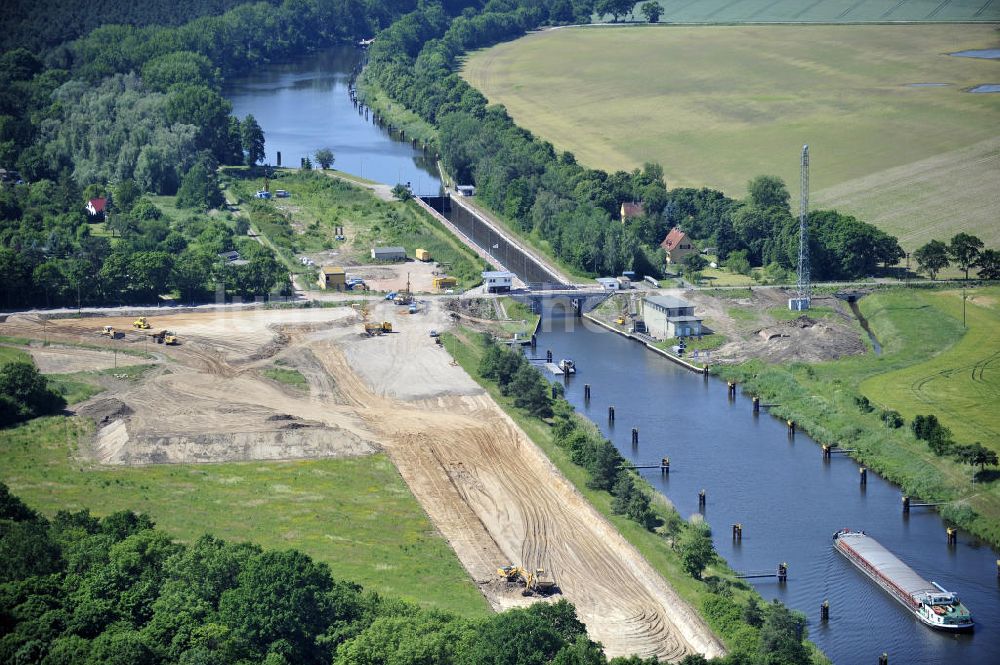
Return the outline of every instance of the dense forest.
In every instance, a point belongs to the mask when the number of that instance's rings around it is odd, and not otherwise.
[[[0,168],[5,169],[0,191],[0,305],[7,307],[134,303],[151,303],[170,292],[184,300],[199,299],[220,291],[245,298],[288,292],[288,278],[270,251],[245,239],[246,220],[204,213],[222,204],[215,173],[220,164],[257,164],[265,137],[252,117],[237,119],[220,93],[223,77],[259,64],[371,35],[417,4],[411,1],[330,2],[325,0],[289,0],[283,3],[143,3],[125,10],[109,1],[108,10],[134,23],[101,25],[75,40],[37,52],[21,47],[6,50],[0,57]],[[177,206],[192,212],[170,220],[148,195],[177,195]],[[61,35],[61,20],[35,26],[45,37],[43,47]],[[87,216],[83,204],[95,197],[107,198],[106,214]],[[37,22],[66,3],[56,3],[44,11],[23,10],[8,17],[27,16]],[[236,249],[248,264],[229,266],[217,254]],[[92,16],[87,21],[113,22],[113,18]],[[216,16],[211,12],[231,6],[231,10]]]
[[[459,182],[476,184],[478,197],[522,232],[547,245],[556,256],[578,270],[594,274],[617,274],[626,268],[657,276],[664,265],[658,246],[672,226],[679,226],[706,247],[715,247],[721,261],[737,253],[736,262],[792,268],[798,257],[798,224],[790,210],[788,191],[779,179],[765,176],[751,180],[745,200],[733,200],[714,190],[667,189],[661,165],[647,164],[641,169],[609,173],[580,166],[570,152],[557,153],[553,146],[516,125],[502,106],[493,106],[455,73],[465,52],[507,40],[543,25],[588,21],[593,2],[492,0],[479,12],[468,10],[450,22],[435,4],[424,5],[383,31],[372,48],[367,80],[438,127],[443,164]],[[831,211],[817,211],[809,216],[810,242],[815,280],[866,277],[880,264],[892,265],[904,255],[895,239],[863,221]],[[645,215],[626,224],[619,223],[619,209],[623,202],[642,202]]]
[[[271,551],[246,543],[228,543],[207,535],[189,544],[175,543],[146,516],[122,511],[99,519],[86,511],[61,511],[50,520],[34,512],[0,483],[0,643],[0,662],[22,665],[284,665],[372,665],[379,664],[492,665],[655,665],[656,659],[626,658],[606,659],[599,644],[590,640],[572,605],[562,599],[472,620],[382,596],[332,576],[329,566],[295,550]],[[716,663],[793,663],[794,628],[795,618],[778,604],[753,608],[763,640],[757,657],[731,656]],[[680,662],[684,665],[700,665],[706,660],[694,655]]]

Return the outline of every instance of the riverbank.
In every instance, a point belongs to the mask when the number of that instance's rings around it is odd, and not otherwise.
[[[370,108],[381,120],[382,124],[392,126],[396,133],[402,130],[406,141],[415,141],[425,150],[435,153],[439,152],[438,143],[438,133],[435,127],[401,104],[392,100],[377,84],[371,81],[363,73],[356,81],[357,96],[359,101]]]
[[[1000,429],[996,412],[986,406],[1000,397],[1000,378],[986,370],[1000,352],[998,299],[1000,287],[981,287],[967,304],[968,331],[961,326],[962,293],[958,290],[940,291],[901,289],[874,294],[861,300],[859,307],[882,344],[883,356],[868,354],[817,364],[770,365],[757,361],[715,369],[721,377],[738,382],[744,391],[776,405],[768,409],[774,416],[792,420],[819,443],[849,449],[853,458],[902,488],[903,494],[937,504],[943,518],[996,547],[1000,546],[1000,474],[964,463],[952,456],[935,454],[924,440],[917,439],[909,425],[916,415],[934,415],[952,431],[954,447],[979,442],[995,452],[1000,450],[1000,440],[993,434]]]
[[[478,369],[484,348],[471,331],[459,328],[455,333],[444,335],[445,347],[465,371],[477,381],[545,454],[548,458],[600,514],[614,526],[628,542],[638,550],[659,575],[664,577],[684,600],[694,606],[731,651],[746,654],[756,654],[759,646],[760,629],[742,620],[747,607],[760,600],[759,594],[737,577],[721,559],[716,559],[704,572],[703,581],[694,579],[686,573],[679,554],[672,544],[677,541],[677,529],[684,530],[686,524],[666,498],[652,489],[645,480],[637,476],[633,481],[653,498],[651,508],[661,526],[652,531],[613,510],[613,497],[609,492],[593,489],[588,482],[590,478],[587,471],[573,462],[568,451],[557,445],[551,424],[513,406],[512,398],[502,394],[496,384],[480,377]],[[829,662],[815,646],[807,643],[814,664]],[[593,424],[580,417],[586,428],[593,428]]]

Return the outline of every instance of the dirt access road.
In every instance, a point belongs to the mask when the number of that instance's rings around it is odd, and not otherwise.
[[[103,426],[93,454],[104,462],[150,462],[221,458],[279,458],[361,453],[379,446],[387,451],[400,473],[494,608],[501,609],[532,602],[498,584],[496,568],[510,563],[546,570],[586,624],[591,637],[603,643],[609,656],[637,654],[675,660],[695,651],[713,657],[725,651],[701,619],[623,537],[587,502],[483,390],[428,336],[431,329],[444,330],[451,320],[437,302],[424,301],[415,315],[385,302],[374,307],[371,319],[392,321],[395,333],[374,338],[362,337],[358,315],[349,308],[188,314],[158,318],[153,327],[166,327],[181,335],[182,346],[167,350],[171,359],[155,376],[119,394],[100,397],[85,406]],[[297,392],[260,377],[258,369],[279,360],[306,376],[310,390]],[[91,334],[105,324],[121,326],[120,320],[93,318],[48,322],[49,335]],[[0,334],[26,334],[25,322],[13,317],[0,326]],[[288,433],[317,432],[314,438],[298,440]]]

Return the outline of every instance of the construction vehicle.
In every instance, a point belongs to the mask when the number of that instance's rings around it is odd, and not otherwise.
[[[141,316],[136,319],[132,324],[132,328],[143,329],[150,329],[151,327],[147,320],[146,316]]]
[[[407,282],[405,290],[398,293],[397,294],[393,301],[396,305],[410,305],[413,301],[413,299],[410,287],[410,276],[407,272]]]
[[[392,332],[392,322],[384,321],[382,322],[364,322],[364,332],[370,336],[376,336]]]
[[[179,343],[175,334],[167,330],[162,330],[155,333],[150,333],[150,335],[158,344],[175,345]]]
[[[524,584],[524,588],[521,593],[525,596],[536,595],[547,595],[555,592],[555,582],[545,576],[544,569],[539,568],[532,572],[520,566],[509,565],[497,569],[497,574],[509,583]]]
[[[100,333],[101,335],[109,336],[112,340],[116,338],[116,333],[113,327],[109,325],[105,325]]]

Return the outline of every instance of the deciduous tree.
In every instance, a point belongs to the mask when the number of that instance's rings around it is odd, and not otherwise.
[[[974,235],[962,232],[954,235],[948,248],[948,253],[952,260],[964,271],[966,281],[968,278],[969,269],[976,264],[984,245],[983,241]]]
[[[978,278],[988,280],[995,280],[1000,279],[1000,252],[992,249],[986,249],[980,253],[976,266],[978,269]]]
[[[946,267],[950,264],[948,248],[943,242],[936,240],[932,240],[919,248],[913,253],[918,265],[918,270],[928,275],[932,280],[936,279],[938,272]]]
[[[663,12],[663,9],[659,2],[652,0],[642,3],[640,10],[649,23],[657,23]]]

